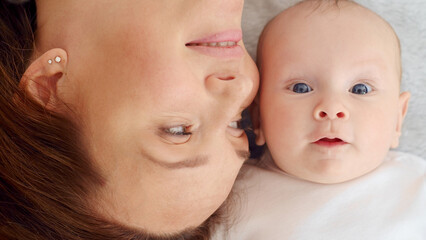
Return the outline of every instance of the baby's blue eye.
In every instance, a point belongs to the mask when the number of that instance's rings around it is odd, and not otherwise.
[[[308,85],[304,83],[297,83],[291,86],[291,90],[296,93],[306,93],[312,91],[312,88]]]
[[[371,92],[372,89],[371,86],[370,86],[366,84],[361,83],[354,85],[350,90],[350,92],[355,94],[364,95],[370,92]]]

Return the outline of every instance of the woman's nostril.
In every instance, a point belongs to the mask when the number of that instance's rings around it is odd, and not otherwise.
[[[229,76],[225,77],[218,77],[219,80],[230,81],[228,80],[233,80],[236,78],[233,76]]]
[[[319,114],[320,117],[323,118],[327,116],[327,114],[323,111],[322,110]]]

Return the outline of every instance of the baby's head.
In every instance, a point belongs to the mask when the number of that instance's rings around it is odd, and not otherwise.
[[[266,141],[269,151],[277,166],[289,174],[309,181],[321,183],[336,183],[350,180],[370,172],[382,163],[389,149],[397,147],[403,119],[406,113],[408,102],[410,96],[408,92],[400,93],[401,69],[399,41],[391,26],[383,19],[371,11],[355,3],[348,1],[311,0],[300,3],[282,12],[267,25],[259,41],[258,60],[261,77],[261,85],[259,97],[259,126],[255,131],[257,135],[257,144],[261,145]]]

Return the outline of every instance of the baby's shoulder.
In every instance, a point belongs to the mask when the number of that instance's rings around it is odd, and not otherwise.
[[[309,189],[315,188],[318,184],[302,180],[292,176],[279,169],[278,167],[272,166],[261,161],[255,160],[245,164],[244,164],[234,187],[236,191],[244,195],[248,198],[269,198],[272,196],[278,197],[279,196],[287,196],[288,193],[294,194],[300,191],[300,189],[310,188]]]
[[[426,160],[418,156],[408,153],[396,151],[390,151],[387,155],[383,163],[379,168],[379,170],[382,170],[398,176],[404,176],[413,178],[414,177],[426,177]]]
[[[410,162],[414,162],[421,165],[426,166],[426,159],[423,158],[419,156],[406,152],[404,152],[392,150],[393,151],[389,151],[386,157],[386,161],[399,161]]]
[[[376,169],[365,175],[353,180],[339,184],[334,184],[326,185],[309,182],[294,177],[282,171],[267,159],[255,160],[251,160],[243,166],[241,173],[236,184],[236,188],[245,192],[250,198],[253,195],[261,195],[266,196],[284,194],[282,195],[306,196],[319,191],[324,193],[329,192],[335,193],[337,191],[346,192],[347,189],[364,189],[359,191],[367,195],[372,194],[371,190],[377,188],[391,192],[404,191],[408,188],[418,187],[417,191],[421,192],[425,191],[426,179],[426,160],[418,156],[407,153],[395,151],[390,151],[387,155],[382,164]]]
[[[382,165],[370,173],[353,180],[337,184],[319,184],[297,179],[264,165],[245,165],[242,170],[242,174],[237,182],[235,194],[239,198],[235,207],[234,224],[227,233],[230,239],[261,239],[280,239],[284,236],[292,236],[296,239],[310,239],[320,234],[326,239],[341,239],[341,236],[374,236],[374,239],[406,239],[406,236],[424,236],[426,218],[425,214],[418,214],[425,212],[426,193],[425,180],[426,160],[411,154],[392,151],[386,157]]]

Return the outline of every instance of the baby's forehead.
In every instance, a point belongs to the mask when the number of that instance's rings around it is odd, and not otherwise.
[[[400,53],[399,40],[391,26],[381,17],[367,8],[350,1],[333,1],[311,0],[309,1],[304,1],[282,12],[269,22],[262,33],[259,40],[258,51],[258,62],[261,73],[263,69],[262,65],[266,55],[277,52],[281,49],[289,49],[294,48],[291,43],[286,40],[290,39],[294,42],[303,42],[307,39],[317,39],[324,41],[326,45],[333,45],[347,47],[352,47],[350,41],[338,41],[339,37],[345,34],[351,38],[358,38],[362,40],[361,46],[365,45],[378,46],[386,45],[388,48],[380,48],[383,51],[395,53],[395,57],[398,65],[400,65]],[[305,45],[304,48],[309,48],[311,45]],[[328,42],[323,40],[324,38],[331,40]],[[373,49],[379,52],[379,48]],[[307,49],[301,49],[302,52]]]
[[[305,23],[309,25],[314,21],[322,20],[322,23],[331,27],[335,26],[344,19],[350,19],[352,24],[358,24],[367,21],[369,26],[374,26],[381,29],[393,35],[393,37],[397,37],[390,24],[377,14],[370,10],[354,2],[345,0],[336,1],[326,0],[306,0],[308,1],[303,1],[283,11],[275,17],[266,25],[262,34],[263,35],[273,34],[289,28],[296,31],[300,30],[301,25]]]

